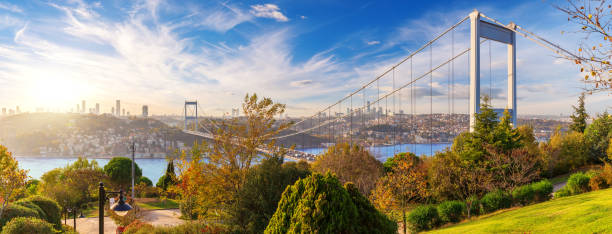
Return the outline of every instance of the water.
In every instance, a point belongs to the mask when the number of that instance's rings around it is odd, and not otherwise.
[[[76,161],[77,157],[61,157],[51,158],[29,157],[15,157],[19,162],[20,168],[29,170],[28,175],[35,179],[39,179],[44,173],[53,169],[63,167]],[[437,144],[407,144],[370,147],[369,149],[371,153],[375,155],[377,159],[383,162],[388,158],[393,156],[395,152],[412,152],[418,155],[431,155],[431,152],[441,151],[450,146],[448,143],[441,143]],[[167,162],[165,159],[149,159],[151,158],[141,159],[137,158],[135,161],[142,170],[144,176],[150,179],[155,184],[161,176],[165,173]],[[300,149],[300,151],[316,154],[322,153],[326,148],[309,148],[307,149]],[[108,163],[110,159],[95,159],[102,168]]]
[[[411,152],[419,156],[425,155],[430,156],[437,151],[441,151],[452,145],[449,143],[437,143],[433,144],[403,144],[383,146],[374,146],[367,148],[379,161],[385,162],[388,158],[392,157],[395,153],[406,152]],[[297,149],[301,151],[314,154],[319,154],[325,151],[327,148],[307,148],[305,149]]]

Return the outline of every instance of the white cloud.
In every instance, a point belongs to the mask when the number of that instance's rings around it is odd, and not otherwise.
[[[24,11],[21,8],[15,5],[13,5],[9,3],[4,3],[0,2],[0,9],[2,9],[17,13],[21,13]]]
[[[367,45],[375,45],[380,44],[380,41],[375,40],[373,41],[369,41],[368,40]]]
[[[251,6],[251,10],[250,12],[257,17],[274,19],[279,22],[286,22],[289,20],[284,14],[280,12],[280,8],[277,5],[273,4],[265,4],[261,5],[257,4],[259,5],[253,5]]]
[[[301,19],[303,20],[307,19],[307,16],[301,15],[300,18]]]

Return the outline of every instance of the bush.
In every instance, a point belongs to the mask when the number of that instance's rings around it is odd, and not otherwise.
[[[612,164],[606,162],[603,167],[603,169],[601,173],[600,174],[605,180],[608,185],[612,185]]]
[[[551,182],[545,179],[541,181],[530,184],[534,192],[534,198],[536,202],[541,202],[546,201],[550,199],[554,188]]]
[[[26,207],[31,209],[37,212],[38,216],[42,219],[47,221],[48,222],[45,212],[38,206],[30,201],[20,200],[13,203],[14,204]]]
[[[137,220],[134,221],[127,226],[125,228],[123,233],[127,234],[144,233],[152,233],[150,232],[154,229],[153,225],[150,224],[137,219]]]
[[[590,180],[589,176],[583,173],[579,172],[580,173],[575,173],[570,176],[567,182],[566,187],[568,188],[571,195],[574,195],[586,192],[590,191],[589,190],[589,180]]]
[[[23,206],[16,204],[9,204],[5,209],[3,212],[2,216],[0,219],[0,228],[2,227],[10,221],[15,218],[20,217],[24,217],[41,218],[36,210]]]
[[[3,228],[1,234],[34,234],[32,233],[41,234],[53,234],[57,233],[53,227],[53,225],[43,220],[37,218],[29,217],[19,217],[13,219],[6,224]]]
[[[464,216],[465,213],[467,212],[465,203],[460,201],[445,201],[438,205],[437,210],[441,221],[444,222],[457,222],[461,220]]]
[[[489,213],[497,210],[511,207],[512,203],[512,199],[511,195],[504,191],[500,190],[495,190],[484,195],[482,199],[480,200],[482,207],[481,215],[482,214]]]
[[[600,174],[593,176],[589,181],[589,188],[592,190],[598,190],[608,188],[609,186],[605,178]]]
[[[294,185],[288,186],[283,193],[276,210],[264,232],[269,233],[311,233],[315,232],[322,233],[397,233],[397,224],[375,210],[366,198],[357,192],[357,187],[349,184],[342,186],[337,178],[328,173],[326,175],[316,174],[296,181]],[[361,224],[367,219],[366,225]]]
[[[530,183],[529,185],[525,185],[515,188],[512,192],[512,197],[515,203],[517,203],[523,205],[527,205],[531,203],[535,200],[535,193]]]
[[[409,214],[408,219],[409,222],[416,231],[420,231],[427,230],[431,229],[437,226],[440,222],[439,214],[436,208],[432,205],[421,205],[417,207]]]
[[[554,193],[554,197],[557,198],[570,196],[572,195],[570,191],[567,187],[564,187],[562,188],[556,192]]]
[[[31,202],[35,204],[43,210],[45,214],[45,218],[49,223],[53,224],[56,229],[61,229],[61,209],[58,203],[55,201],[46,197],[40,196],[32,196],[23,200],[26,201]]]

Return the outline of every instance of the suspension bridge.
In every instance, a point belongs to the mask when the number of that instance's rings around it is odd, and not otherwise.
[[[291,125],[290,129],[272,138],[286,145],[295,145],[297,150],[289,150],[286,156],[291,159],[313,161],[318,153],[315,149],[321,149],[340,142],[348,142],[366,147],[376,155],[381,153],[376,151],[386,147],[394,153],[403,152],[419,153],[416,144],[429,145],[429,155],[433,155],[435,144],[447,144],[462,131],[472,131],[475,123],[475,114],[479,112],[482,93],[490,98],[489,103],[499,115],[506,110],[511,114],[513,125],[517,124],[516,69],[516,35],[521,36],[551,51],[562,58],[574,60],[577,56],[557,45],[525,29],[514,23],[504,24],[474,9],[468,16],[461,19],[400,61],[346,96],[310,116],[299,118]],[[211,118],[198,118],[198,101],[186,101],[184,108],[185,133],[214,140],[217,126]],[[494,69],[492,64],[492,45],[506,47],[506,69]],[[499,95],[493,94],[493,90],[505,89],[505,94]],[[257,149],[268,153],[269,149]]]

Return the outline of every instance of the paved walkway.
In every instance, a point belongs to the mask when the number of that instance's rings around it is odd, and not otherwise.
[[[177,209],[170,209],[168,210],[157,210],[143,211],[143,217],[141,220],[152,224],[155,226],[175,226],[181,224],[186,221],[179,219],[180,215],[180,211]],[[93,218],[77,218],[77,232],[81,234],[94,234],[99,232],[99,225],[98,216]],[[105,217],[104,222],[104,234],[114,234],[117,226],[109,217]],[[69,226],[73,226],[73,220],[71,219],[66,221]]]

